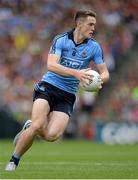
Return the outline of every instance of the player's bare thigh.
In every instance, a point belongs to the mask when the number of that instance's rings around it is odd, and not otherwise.
[[[67,126],[69,120],[69,116],[66,113],[57,111],[53,111],[50,113],[49,114],[50,108],[47,100],[38,98],[40,99],[36,99],[33,105],[32,112],[32,123],[30,128],[34,128],[37,133],[35,133],[39,135],[44,139],[49,141],[53,141],[57,139],[62,135],[64,131]]]
[[[54,111],[50,113],[49,116],[48,123],[43,129],[41,134],[43,137],[45,139],[49,141],[54,141],[60,137],[61,137],[65,130],[68,124],[69,118],[69,117],[66,113],[57,111]]]
[[[32,113],[32,118],[31,116],[32,121],[31,128],[32,128],[39,132],[41,128],[42,129],[47,123],[47,119],[46,117],[48,116],[50,109],[49,105],[47,100],[38,98],[38,99],[35,100],[33,104]]]

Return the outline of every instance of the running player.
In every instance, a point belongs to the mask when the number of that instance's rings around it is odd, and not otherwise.
[[[78,11],[75,16],[75,28],[68,32],[63,33],[55,37],[51,46],[48,57],[47,62],[47,67],[48,71],[43,76],[40,82],[36,86],[34,92],[34,101],[32,111],[31,121],[32,121],[31,125],[23,131],[20,135],[11,158],[5,169],[5,170],[10,171],[14,171],[18,165],[19,161],[21,157],[31,146],[33,142],[35,137],[38,135],[42,136],[45,140],[50,141],[54,141],[58,139],[62,135],[64,131],[67,126],[68,122],[73,110],[73,106],[75,101],[75,95],[78,89],[79,83],[85,86],[85,79],[93,79],[87,72],[87,68],[92,60],[94,62],[101,76],[101,84],[109,79],[109,73],[106,65],[103,58],[103,52],[101,47],[97,41],[91,38],[95,29],[96,21],[96,16],[95,12],[91,11]]]

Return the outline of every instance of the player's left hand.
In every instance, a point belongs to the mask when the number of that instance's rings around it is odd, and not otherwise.
[[[103,88],[102,87],[103,82],[100,76],[98,79],[98,80],[100,84],[99,89]]]

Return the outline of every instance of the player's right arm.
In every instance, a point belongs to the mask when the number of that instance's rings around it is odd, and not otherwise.
[[[79,70],[66,67],[62,66],[64,65],[59,64],[60,56],[56,54],[49,54],[48,56],[47,63],[47,67],[48,71],[49,71],[65,76],[73,76],[79,80],[80,82],[84,83],[86,82],[85,79],[90,79],[90,81],[92,77],[90,76],[92,75],[87,74],[87,69]]]
[[[59,63],[60,59],[63,49],[63,46],[64,40],[61,36],[61,38],[55,38],[50,49],[50,50],[47,61],[47,67],[48,71],[50,71],[56,73],[60,75],[67,76],[72,76],[76,78],[81,82],[84,83],[85,81],[85,79],[91,79],[92,77],[88,74],[87,74],[86,70],[80,70],[69,68],[64,66]]]

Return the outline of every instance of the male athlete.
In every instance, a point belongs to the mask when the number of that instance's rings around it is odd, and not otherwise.
[[[87,72],[88,65],[92,60],[96,65],[98,70],[101,76],[101,84],[109,79],[109,74],[105,63],[103,57],[103,52],[101,47],[98,42],[91,38],[95,29],[96,21],[96,14],[92,11],[78,11],[75,16],[75,28],[72,30],[59,35],[54,38],[48,57],[47,62],[47,67],[48,71],[43,76],[41,81],[35,87],[33,100],[34,100],[32,111],[31,122],[27,128],[27,122],[16,143],[15,149],[10,160],[5,169],[5,170],[10,171],[14,171],[18,165],[19,161],[21,157],[31,146],[34,140],[37,135],[48,141],[54,141],[58,139],[63,133],[68,123],[70,117],[72,113],[75,100],[75,95],[78,89],[79,83],[86,87],[85,80],[87,79],[92,80],[92,78]],[[99,90],[101,87],[99,85]]]

